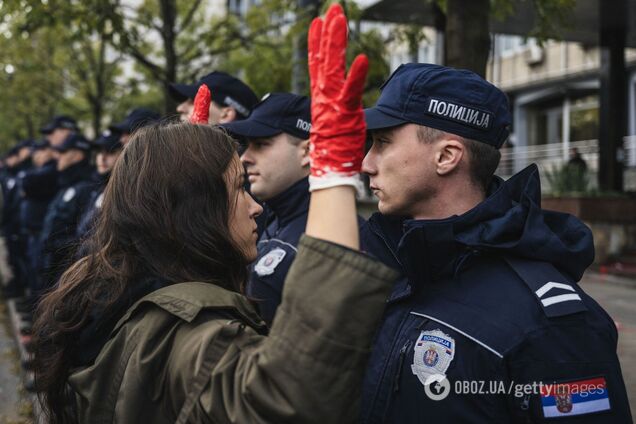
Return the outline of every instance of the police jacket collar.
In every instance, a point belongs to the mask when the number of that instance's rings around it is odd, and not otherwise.
[[[541,210],[539,173],[536,165],[531,165],[505,182],[497,177],[491,186],[487,199],[465,214],[440,220],[414,220],[386,217],[375,213],[370,219],[369,224],[376,237],[375,247],[380,249],[370,252],[389,264],[399,268],[415,287],[452,277],[482,255],[510,256],[548,262],[577,282],[591,263],[594,255],[591,231],[583,223],[573,216],[557,212]],[[394,287],[394,298],[397,290],[406,291],[406,287]],[[382,241],[383,247],[377,243],[377,237]]]
[[[300,215],[307,213],[309,205],[309,185],[307,177],[300,180],[278,195],[265,202],[267,206],[273,213],[279,221],[280,226],[284,226],[289,222]]]
[[[84,160],[70,166],[66,169],[58,173],[58,184],[61,188],[65,188],[75,184],[83,180],[90,180],[91,176],[92,169],[88,160]]]

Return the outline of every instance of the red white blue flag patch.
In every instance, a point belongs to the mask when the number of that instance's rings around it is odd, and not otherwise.
[[[610,410],[610,401],[606,381],[604,377],[596,377],[587,379],[543,385],[541,389],[541,400],[544,418],[548,418],[580,415]]]

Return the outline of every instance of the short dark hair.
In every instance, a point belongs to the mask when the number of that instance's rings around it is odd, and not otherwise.
[[[469,163],[469,173],[472,183],[484,193],[486,193],[501,159],[501,154],[499,150],[488,144],[453,134],[452,135],[462,142],[468,153]],[[450,135],[450,133],[425,126],[418,125],[417,133],[419,141],[424,142],[433,142],[446,135]]]

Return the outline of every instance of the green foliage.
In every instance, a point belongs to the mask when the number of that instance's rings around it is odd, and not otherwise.
[[[581,195],[590,193],[590,176],[586,169],[579,166],[575,166],[566,163],[560,166],[555,166],[545,172],[546,178],[550,187],[550,194],[557,196],[564,195]]]

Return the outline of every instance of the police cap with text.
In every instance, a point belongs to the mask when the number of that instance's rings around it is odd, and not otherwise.
[[[171,94],[174,99],[180,102],[184,101],[188,99],[194,100],[199,87],[203,84],[207,85],[211,93],[211,99],[219,105],[232,107],[238,112],[239,118],[243,118],[247,117],[254,106],[258,102],[258,98],[249,86],[239,79],[224,72],[218,71],[213,71],[203,77],[194,84],[170,84],[169,89]]]
[[[271,93],[264,96],[261,102],[256,105],[247,119],[220,125],[233,134],[241,137],[252,138],[266,138],[285,133],[304,140],[309,138],[311,125],[311,116],[310,101],[309,97],[288,93]]]
[[[510,134],[511,116],[506,95],[499,89],[471,71],[451,68],[430,64],[418,64],[413,63],[401,65],[383,85],[381,94],[375,107],[364,110],[368,130],[374,130],[392,127],[407,123],[412,123],[433,128],[485,143],[500,149]]]

